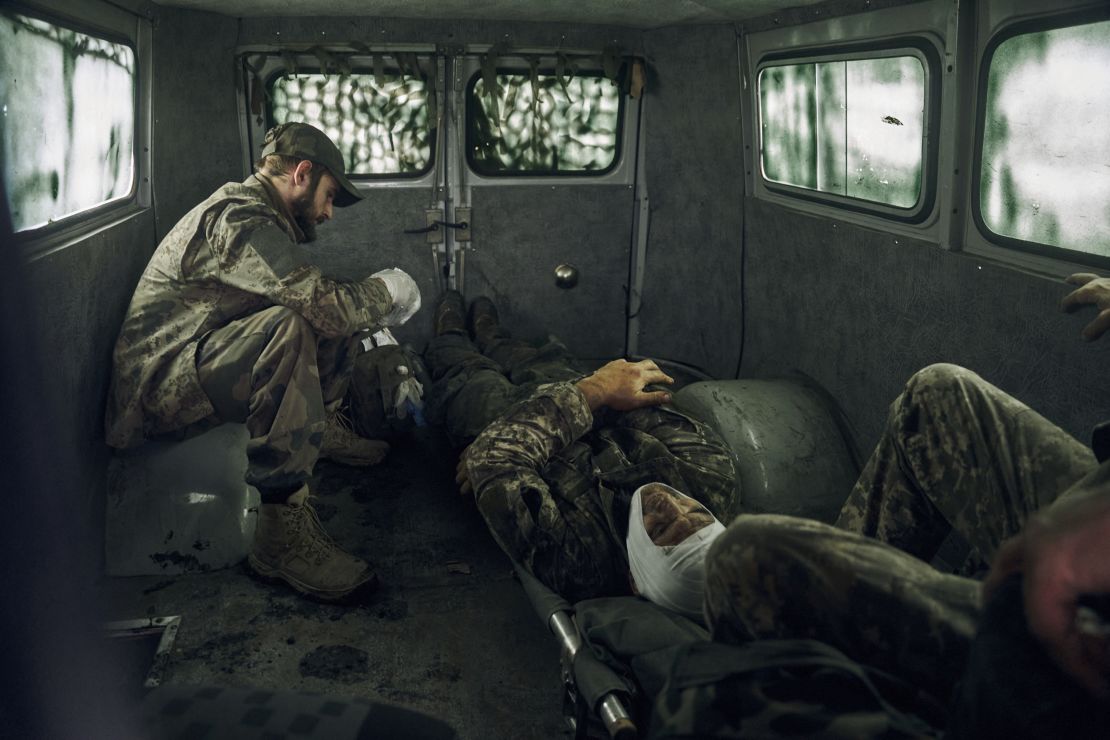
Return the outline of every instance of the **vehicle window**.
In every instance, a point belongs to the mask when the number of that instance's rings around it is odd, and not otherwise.
[[[132,47],[7,10],[0,11],[0,131],[5,189],[16,233],[35,229],[132,194],[135,180],[135,55]]]
[[[467,153],[471,167],[480,174],[490,176],[520,174],[539,175],[582,174],[604,174],[617,164],[622,95],[616,83],[602,75],[578,74],[560,77],[554,74],[496,74],[496,90],[488,90],[484,79],[477,74],[469,88],[467,107]]]
[[[914,56],[885,57],[770,66],[761,70],[759,77],[762,170],[764,178],[772,182],[909,209],[915,206],[922,194],[926,74],[921,60]]]
[[[270,118],[273,124],[295,121],[309,123],[326,132],[343,153],[348,175],[419,175],[431,168],[434,131],[430,113],[428,84],[421,77],[394,72],[389,74],[301,74],[276,76],[269,82]]]
[[[984,225],[996,235],[1095,255],[1110,256],[1110,137],[1107,133],[1110,110],[1110,21],[1017,35],[998,44],[990,60],[983,131],[979,205]]]

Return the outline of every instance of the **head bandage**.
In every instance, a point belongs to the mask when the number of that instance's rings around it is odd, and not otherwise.
[[[641,595],[653,602],[702,623],[702,606],[705,584],[704,558],[712,541],[726,529],[717,519],[693,533],[677,545],[659,546],[652,541],[645,528],[642,507],[642,494],[647,486],[658,486],[682,498],[691,498],[673,488],[659,482],[639,487],[632,498],[629,515],[628,537],[626,543],[630,568],[637,589]]]

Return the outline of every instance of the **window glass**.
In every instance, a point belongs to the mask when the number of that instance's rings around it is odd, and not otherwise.
[[[925,90],[925,70],[920,60],[913,56],[771,66],[760,71],[759,84],[763,175],[769,181],[911,209],[921,196]]]
[[[1015,36],[999,44],[991,60],[988,77],[980,186],[980,209],[986,227],[1001,236],[1110,257],[1110,136],[1107,132],[1110,105],[1110,21]]]
[[[381,76],[380,85],[374,74],[323,75],[319,74],[301,74],[275,77],[270,84],[271,120],[275,125],[290,121],[310,123],[326,132],[343,154],[348,175],[419,174],[428,170],[432,165],[433,128],[429,113],[428,87],[425,81],[416,76],[394,73]]]
[[[133,189],[135,120],[135,57],[132,48],[6,10],[0,12],[0,109],[4,183],[15,231],[31,230],[104,203],[129,196]]]
[[[517,173],[538,174],[562,174],[603,173],[616,164],[622,95],[617,85],[605,76],[576,75],[569,77],[537,74],[534,80],[530,74],[498,74],[496,94],[488,94],[484,80],[479,76],[471,87],[468,104],[468,157],[473,168],[479,173],[490,175]]]

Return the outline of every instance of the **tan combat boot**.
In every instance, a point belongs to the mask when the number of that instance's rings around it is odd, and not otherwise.
[[[263,504],[259,506],[257,527],[252,549],[248,556],[249,565],[258,575],[266,579],[283,581],[301,593],[325,601],[340,601],[372,591],[377,585],[377,577],[366,562],[340,549],[324,531],[314,510],[308,502],[307,484],[291,496],[285,504]]]
[[[329,459],[343,464],[355,466],[367,466],[379,463],[384,459],[389,450],[389,444],[382,440],[374,440],[365,438],[356,433],[351,426],[350,421],[338,410],[328,416],[320,454],[321,459]]]

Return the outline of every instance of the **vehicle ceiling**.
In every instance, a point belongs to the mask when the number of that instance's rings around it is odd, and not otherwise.
[[[731,22],[756,17],[786,8],[814,4],[822,0],[154,0],[161,5],[214,12],[235,17],[266,16],[368,16],[374,17],[556,22],[612,25],[633,28],[655,28],[679,24]]]

